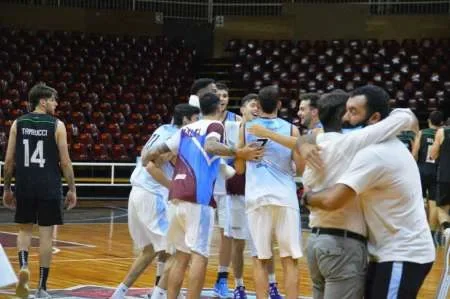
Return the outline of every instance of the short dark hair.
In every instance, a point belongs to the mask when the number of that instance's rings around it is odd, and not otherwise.
[[[246,104],[252,100],[258,100],[258,95],[254,93],[249,93],[251,94],[248,94],[242,98],[241,102],[241,106],[245,106]]]
[[[264,113],[272,113],[276,110],[278,102],[279,92],[279,90],[277,86],[273,85],[262,88],[261,90],[260,90],[258,95],[259,101],[261,108]]]
[[[175,105],[173,119],[174,117],[174,124],[178,126],[182,126],[183,124],[183,118],[185,117],[189,119],[195,114],[199,114],[200,113],[200,109],[199,108],[192,105],[185,103]]]
[[[444,122],[444,116],[442,112],[438,111],[434,111],[430,113],[429,118],[430,121],[432,125],[437,126],[442,126]]]
[[[207,78],[202,78],[195,80],[191,87],[191,95],[196,95],[200,89],[202,89],[215,82],[213,79]]]
[[[224,90],[228,92],[229,90],[228,86],[224,83],[220,82],[217,82],[216,85],[217,89],[220,90]]]
[[[211,93],[207,93],[201,97],[200,100],[200,105],[201,113],[206,116],[206,115],[210,115],[215,113],[217,111],[220,104],[220,99],[215,94]]]
[[[342,118],[346,111],[346,103],[349,97],[348,93],[343,93],[341,91],[324,94],[321,96],[317,103],[319,112],[319,119],[323,126],[325,132],[335,132],[340,130],[342,126]]]
[[[44,83],[38,83],[31,88],[28,94],[28,98],[31,105],[34,109],[39,103],[40,99],[49,99],[53,96],[57,97],[57,91],[54,89],[48,86]]]
[[[309,106],[313,108],[318,108],[318,104],[317,103],[320,98],[320,97],[319,93],[304,93],[299,96],[300,101],[309,101]]]
[[[390,96],[385,90],[380,87],[373,85],[367,85],[356,88],[349,96],[353,97],[361,95],[365,96],[367,102],[366,103],[367,113],[366,117],[369,118],[372,114],[377,112],[380,113],[381,119],[386,118],[389,114],[389,104]]]

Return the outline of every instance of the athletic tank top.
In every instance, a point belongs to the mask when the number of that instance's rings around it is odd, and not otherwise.
[[[159,184],[147,171],[143,166],[141,162],[141,157],[137,157],[136,167],[131,176],[130,181],[133,186],[137,186],[143,188],[152,193],[157,195],[161,195],[166,201],[168,197],[169,191],[166,187]],[[144,147],[145,150],[149,150],[156,147],[165,142],[172,136],[177,132],[178,128],[173,125],[162,125],[152,134],[150,138],[146,143]],[[173,175],[173,166],[170,161],[166,161],[161,167],[161,169],[167,178],[171,179]]]
[[[48,192],[62,192],[62,186],[59,153],[57,146],[55,135],[58,119],[48,114],[33,113],[29,113],[17,119],[16,152],[15,158],[16,166],[16,188],[24,188],[32,190],[42,190]]]
[[[407,148],[411,153],[412,150],[412,145],[414,141],[415,137],[415,133],[412,131],[403,131],[397,136],[400,140]]]
[[[422,130],[419,150],[418,155],[418,162],[419,168],[421,172],[429,174],[434,173],[435,175],[437,167],[435,161],[431,159],[430,155],[431,153],[431,148],[433,144],[435,139],[436,129],[430,128]]]
[[[251,210],[266,205],[272,205],[290,207],[295,209],[299,209],[294,178],[292,154],[291,150],[268,139],[264,144],[265,149],[263,159],[257,162],[249,161],[246,162],[246,170],[245,193],[247,210]],[[291,136],[292,132],[292,124],[279,118],[267,119],[269,118],[259,118],[245,124],[246,130],[257,123],[270,130],[282,135]],[[245,143],[248,144],[255,142],[265,142],[263,141],[258,141],[258,137],[245,132]]]
[[[438,162],[438,167],[437,178],[438,182],[443,182],[447,183],[450,182],[450,128],[444,128],[444,140],[440,148]]]

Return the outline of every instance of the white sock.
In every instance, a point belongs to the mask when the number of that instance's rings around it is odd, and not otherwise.
[[[272,273],[268,275],[269,283],[276,283],[276,280],[275,273]]]
[[[156,275],[157,276],[162,276],[163,272],[164,272],[165,262],[157,262]]]
[[[235,286],[236,288],[242,286],[244,286],[244,282],[243,278],[237,278],[239,279],[235,279]]]
[[[227,272],[228,274],[228,267],[226,266],[220,266],[219,264],[218,272],[220,273]]]
[[[157,286],[155,286],[152,293],[151,298],[152,299],[162,299],[167,297],[167,290],[165,290]]]
[[[124,283],[121,283],[116,289],[115,291],[111,297],[111,299],[121,299],[125,298],[125,297],[126,292],[127,294],[128,288]]]

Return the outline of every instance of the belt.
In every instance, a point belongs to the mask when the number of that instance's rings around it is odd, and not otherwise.
[[[349,231],[341,229],[333,228],[318,228],[314,227],[313,229],[312,227],[312,233],[320,235],[329,235],[338,236],[346,238],[351,238],[360,241],[364,243],[368,240],[363,236],[359,234]]]

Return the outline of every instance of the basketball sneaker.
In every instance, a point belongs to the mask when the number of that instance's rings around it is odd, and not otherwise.
[[[247,297],[247,295],[245,291],[245,287],[243,286],[239,286],[234,290],[233,295],[234,299],[246,299]]]
[[[29,287],[28,285],[30,274],[29,270],[26,268],[22,268],[19,273],[18,276],[18,282],[16,288],[16,296],[20,298],[24,298],[27,299],[29,295]]]
[[[217,297],[222,298],[228,298],[229,292],[226,278],[219,278],[219,279],[214,286],[214,292]]]
[[[33,298],[37,299],[40,298],[44,299],[48,299],[52,298],[52,296],[44,290],[42,289],[38,289],[35,294],[35,297]]]
[[[277,283],[269,283],[269,299],[282,299],[282,297],[279,293],[277,286]]]

